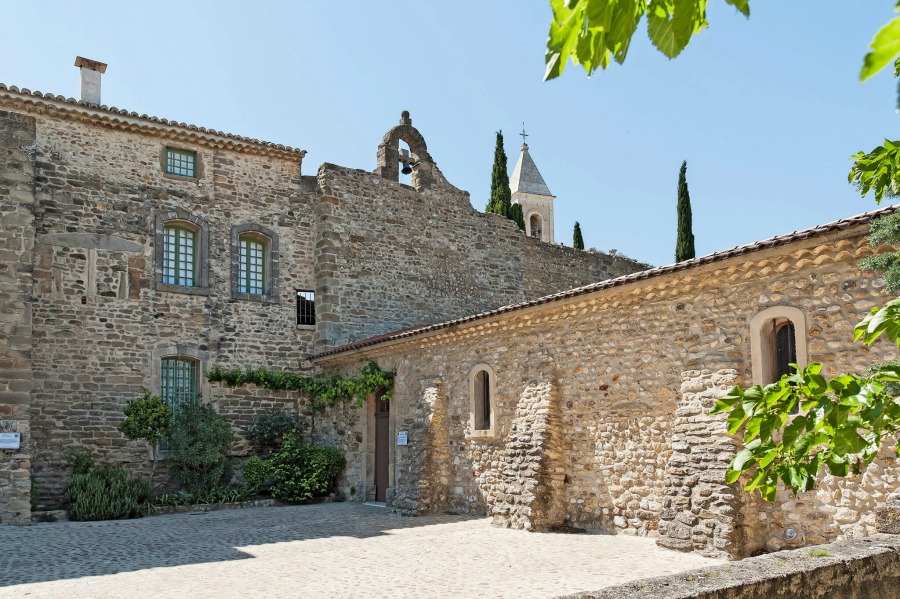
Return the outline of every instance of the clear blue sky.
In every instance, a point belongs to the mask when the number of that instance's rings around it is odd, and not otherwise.
[[[556,199],[556,239],[570,245],[574,220],[580,220],[587,246],[620,251],[656,265],[672,263],[676,236],[676,182],[681,160],[687,160],[698,256],[874,209],[874,199],[861,199],[846,182],[850,154],[898,136],[895,83],[887,72],[862,85],[856,76],[874,31],[892,17],[893,0],[854,2],[835,0],[751,1],[752,15],[747,21],[721,0],[710,1],[709,25],[678,59],[669,61],[650,46],[642,24],[625,64],[588,78],[571,64],[560,80],[542,84],[544,46],[551,13],[545,0],[355,1],[76,2],[0,0],[0,82],[73,97],[78,95],[77,54],[110,64],[103,81],[103,102],[109,105],[307,149],[304,174],[314,174],[323,161],[372,170],[379,140],[407,108],[441,170],[453,184],[470,192],[473,206],[482,211],[488,199],[495,130],[503,129],[511,172],[522,140],[516,134],[525,120],[532,155]]]

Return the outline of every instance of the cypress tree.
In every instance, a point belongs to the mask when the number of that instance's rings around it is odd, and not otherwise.
[[[521,231],[525,231],[525,226],[524,215],[520,204],[512,204],[510,208],[509,217],[512,220],[516,222],[518,226]]]
[[[511,202],[511,193],[509,185],[509,178],[507,168],[507,157],[505,152],[502,131],[496,132],[496,143],[494,161],[492,176],[490,200],[486,208],[486,212],[498,214],[510,218]]]
[[[576,221],[574,226],[573,239],[573,248],[579,250],[584,250],[584,243],[582,234],[579,222]]]
[[[684,160],[680,170],[678,186],[677,215],[678,226],[677,241],[675,255],[675,261],[679,262],[690,259],[695,257],[694,237],[692,231],[692,215],[689,192],[686,180],[686,162]]]

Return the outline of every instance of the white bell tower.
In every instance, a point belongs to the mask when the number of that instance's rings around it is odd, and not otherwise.
[[[546,242],[554,242],[553,202],[554,198],[530,155],[528,146],[525,142],[526,135],[523,123],[523,142],[519,156],[510,179],[511,203],[521,205],[526,229],[526,234]]]

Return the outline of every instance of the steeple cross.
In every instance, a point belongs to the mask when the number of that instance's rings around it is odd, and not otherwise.
[[[521,135],[523,138],[523,146],[526,142],[526,138],[528,135],[525,131],[525,124],[523,121],[523,129],[521,133],[518,135]]]

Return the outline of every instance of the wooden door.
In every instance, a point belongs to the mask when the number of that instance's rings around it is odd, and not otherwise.
[[[389,432],[389,400],[382,399],[380,394],[376,395],[375,418],[375,483],[376,489],[375,502],[386,502],[386,493],[389,482],[389,443],[390,439]]]

